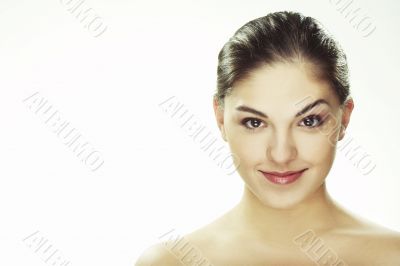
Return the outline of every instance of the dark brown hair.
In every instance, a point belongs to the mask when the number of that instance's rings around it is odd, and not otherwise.
[[[221,104],[223,104],[225,96],[229,95],[235,82],[245,78],[253,70],[264,65],[271,65],[278,62],[302,62],[309,63],[312,67],[314,74],[320,79],[328,82],[337,95],[339,100],[340,104],[344,103],[350,93],[349,88],[348,69],[346,56],[340,46],[328,33],[318,21],[311,17],[306,17],[299,13],[286,11],[281,12],[276,12],[250,21],[238,29],[230,39],[224,45],[218,55],[217,82],[217,91],[214,95]]]

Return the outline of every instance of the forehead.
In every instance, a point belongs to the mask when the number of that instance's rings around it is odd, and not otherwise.
[[[261,67],[254,70],[244,79],[235,83],[231,95],[226,98],[226,104],[235,106],[242,105],[249,105],[254,108],[270,113],[276,112],[281,113],[293,113],[299,110],[305,104],[310,103],[321,98],[326,100],[333,106],[338,106],[339,102],[334,92],[331,88],[328,83],[317,79],[312,75],[309,66],[299,63],[277,63],[275,64]]]

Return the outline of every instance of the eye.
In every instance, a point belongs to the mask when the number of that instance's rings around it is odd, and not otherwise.
[[[311,115],[306,117],[299,123],[306,127],[311,128],[313,128],[321,126],[323,123],[321,116],[317,115]]]
[[[259,119],[253,118],[246,118],[241,121],[241,124],[245,126],[247,129],[254,130],[260,127],[263,122]]]

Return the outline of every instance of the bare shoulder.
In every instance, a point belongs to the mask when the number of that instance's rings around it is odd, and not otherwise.
[[[136,262],[135,266],[180,266],[189,264],[192,265],[211,265],[210,261],[204,255],[203,251],[213,250],[213,244],[217,243],[211,235],[216,235],[216,231],[214,223],[211,223],[200,228],[190,233],[183,235],[181,235],[171,231],[163,236],[164,241],[148,248],[144,251]]]
[[[376,242],[375,244],[370,244],[371,246],[375,246],[380,254],[384,255],[389,258],[394,260],[400,264],[400,233],[383,227],[379,227],[374,230],[371,230],[371,233],[367,243],[371,243]]]
[[[182,266],[182,265],[178,259],[167,249],[163,243],[159,243],[149,247],[142,253],[138,259],[135,264],[135,266],[160,266],[158,265],[167,266]]]
[[[352,261],[357,261],[360,259],[367,261],[371,264],[388,265],[400,265],[400,233],[375,224],[365,224],[359,227],[348,230],[345,230],[335,236],[338,236],[336,243],[338,244],[338,249],[342,251]]]

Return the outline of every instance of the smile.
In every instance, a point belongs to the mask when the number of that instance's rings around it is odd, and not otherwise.
[[[307,170],[308,169],[304,169],[300,171],[281,172],[283,173],[277,172],[266,172],[260,171],[266,178],[269,181],[275,184],[284,185],[292,183],[299,179],[303,173],[303,172]]]

